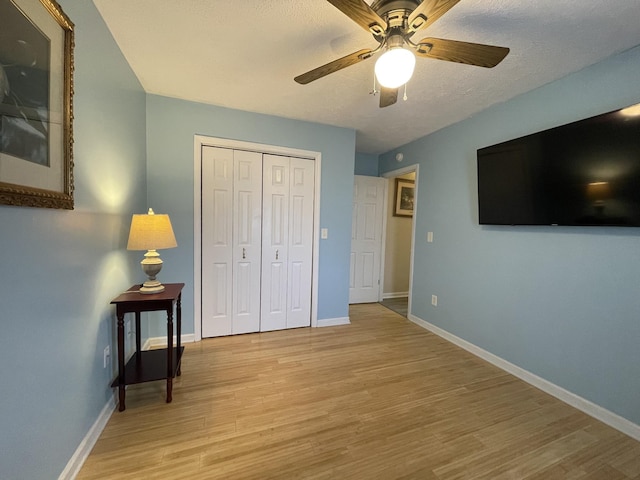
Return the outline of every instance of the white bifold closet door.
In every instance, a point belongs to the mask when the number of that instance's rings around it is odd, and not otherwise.
[[[263,155],[263,207],[261,331],[310,326],[312,265],[314,177],[314,162],[310,160],[272,155]]]
[[[261,218],[262,212],[262,157],[260,153],[209,147],[203,149],[202,168],[203,172],[202,207],[202,335],[207,337],[259,331],[260,319]]]
[[[308,326],[311,320],[312,269],[315,163],[311,160],[205,146],[202,153],[202,337],[208,337]]]

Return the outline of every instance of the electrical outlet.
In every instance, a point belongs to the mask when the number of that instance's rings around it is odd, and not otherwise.
[[[433,243],[433,232],[427,232],[427,242],[429,243]]]
[[[431,300],[432,307],[433,306],[437,306],[438,302],[438,299],[436,295],[432,295]]]
[[[110,347],[111,346],[107,345],[104,350],[103,354],[103,368],[107,368],[110,362]]]
[[[133,334],[132,329],[132,323],[131,319],[128,319],[126,325],[126,334],[127,338],[130,338],[132,335]]]

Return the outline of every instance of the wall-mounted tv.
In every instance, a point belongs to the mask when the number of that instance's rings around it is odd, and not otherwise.
[[[640,104],[624,109],[600,115],[477,150],[479,223],[485,225],[555,225],[578,226],[640,226]]]

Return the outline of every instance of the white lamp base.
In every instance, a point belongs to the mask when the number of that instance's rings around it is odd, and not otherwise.
[[[153,294],[163,292],[166,288],[161,283],[156,280],[155,282],[146,281],[139,290],[140,293],[145,294]]]
[[[165,290],[165,287],[156,279],[156,275],[160,272],[163,263],[159,255],[156,250],[150,250],[145,254],[145,258],[140,262],[143,271],[148,276],[148,280],[146,280],[138,291],[143,294],[152,294],[159,293]]]

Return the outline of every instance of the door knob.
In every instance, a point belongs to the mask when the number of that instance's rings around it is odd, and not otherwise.
[[[246,251],[244,247],[242,250],[242,258],[245,259],[246,259]]]

